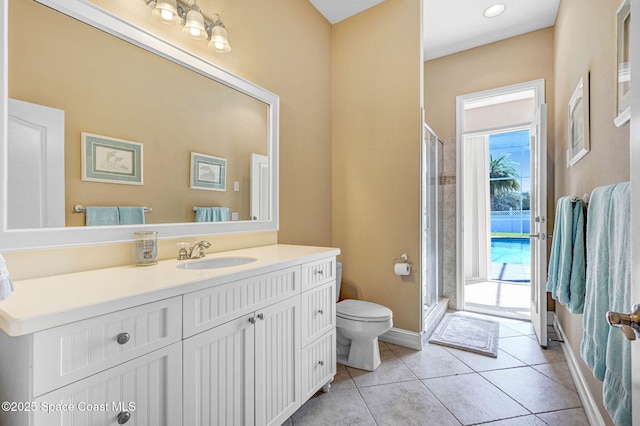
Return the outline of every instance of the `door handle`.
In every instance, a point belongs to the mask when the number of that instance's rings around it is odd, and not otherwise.
[[[547,239],[546,238],[546,234],[544,233],[540,233],[542,234],[531,234],[530,233],[529,238],[539,238],[543,240]]]
[[[609,311],[606,315],[609,324],[614,327],[620,328],[625,337],[630,340],[634,340],[638,337],[640,337],[640,304],[633,304],[633,312],[627,314]]]

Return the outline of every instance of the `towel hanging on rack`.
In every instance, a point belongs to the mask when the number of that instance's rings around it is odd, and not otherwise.
[[[572,313],[578,314],[583,312],[585,293],[585,252],[584,229],[584,209],[579,197],[561,197],[557,202],[554,229],[554,237],[552,243],[547,285],[547,291],[551,292],[554,299],[567,306],[568,310]]]
[[[224,222],[229,220],[229,208],[223,207],[194,207],[195,213],[195,222]]]

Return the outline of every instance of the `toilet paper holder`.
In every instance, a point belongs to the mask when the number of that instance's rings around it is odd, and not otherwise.
[[[407,254],[406,253],[402,253],[401,255],[393,260],[393,264],[395,265],[397,263],[412,263],[410,262],[409,262],[409,258]]]
[[[402,253],[399,258],[395,258],[393,262],[394,268],[394,274],[401,276],[406,276],[411,274],[411,262],[409,262],[408,254]]]

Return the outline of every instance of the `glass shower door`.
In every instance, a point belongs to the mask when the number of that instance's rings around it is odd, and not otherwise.
[[[422,288],[423,317],[427,316],[430,311],[437,305],[439,297],[438,227],[439,222],[438,213],[439,178],[438,169],[439,140],[425,124],[422,154],[422,227],[423,231],[422,246]]]

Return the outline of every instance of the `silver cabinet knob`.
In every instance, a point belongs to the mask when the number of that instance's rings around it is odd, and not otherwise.
[[[260,320],[264,320],[264,315],[263,313],[259,313],[257,316],[258,319]]]
[[[315,273],[317,275],[323,275],[324,273],[324,271],[322,270],[315,270],[314,274]]]
[[[325,365],[324,364],[324,361],[321,360],[317,363],[321,366]]]
[[[255,324],[256,322],[256,320],[255,316],[253,316],[248,319],[248,320],[251,324]]]
[[[321,315],[324,314],[324,311],[321,309],[316,312]]]
[[[123,332],[117,335],[117,340],[118,344],[123,345],[127,343],[130,339],[130,334],[126,332]]]
[[[123,411],[118,414],[117,419],[118,424],[122,425],[127,423],[131,417],[131,413],[127,411]]]

